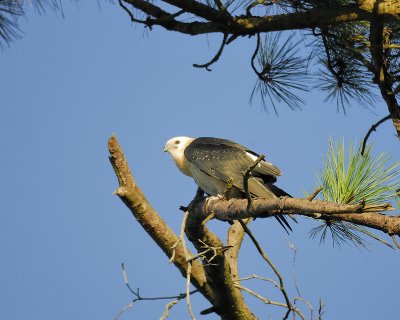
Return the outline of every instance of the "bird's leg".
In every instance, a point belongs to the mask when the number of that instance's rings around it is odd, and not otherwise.
[[[229,199],[230,197],[231,191],[233,187],[233,180],[234,179],[230,178],[227,183],[225,189],[224,193],[223,195],[224,199]]]
[[[234,179],[230,178],[227,183],[223,194],[219,194],[214,197],[209,197],[206,199],[205,206],[206,212],[208,215],[203,221],[202,224],[205,225],[206,223],[214,218],[215,218],[216,214],[213,212],[208,213],[208,209],[209,201],[213,199],[217,198],[217,201],[222,201],[229,200],[231,191],[233,187],[233,180]],[[231,223],[233,222],[229,221],[230,224],[233,224]]]

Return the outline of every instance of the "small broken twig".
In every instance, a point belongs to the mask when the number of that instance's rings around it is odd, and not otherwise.
[[[310,202],[311,201],[323,190],[323,187],[321,186],[317,187],[307,198]]]

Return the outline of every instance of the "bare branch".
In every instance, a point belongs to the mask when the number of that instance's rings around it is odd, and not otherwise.
[[[161,317],[160,316],[160,320],[165,320],[167,317],[168,319],[169,311],[173,306],[179,302],[179,300],[177,299],[175,300],[174,300],[170,302],[165,306],[165,310]]]
[[[376,131],[377,127],[386,121],[392,118],[390,114],[388,115],[377,122],[371,126],[364,138],[363,141],[361,151],[361,155],[364,156],[365,148],[366,148],[366,144],[369,138],[369,137],[373,131]]]
[[[255,65],[255,60],[259,51],[261,44],[261,38],[259,33],[256,34],[257,40],[257,42],[256,47],[251,58],[251,66],[253,70],[261,80],[263,79],[262,75],[257,69]]]
[[[281,302],[271,300],[264,297],[250,289],[240,285],[237,285],[238,288],[249,293],[250,294],[259,299],[266,304],[278,306],[286,308],[287,307],[286,304],[285,304]],[[299,309],[297,307],[293,307],[293,312],[297,313],[300,317],[303,320],[305,320],[306,319]]]
[[[242,226],[245,232],[250,238],[255,246],[258,252],[271,268],[279,280],[279,284],[278,288],[282,293],[284,297],[288,310],[282,320],[286,320],[293,309],[293,307],[291,303],[285,288],[282,276],[274,264],[261,247],[254,235],[253,235],[251,231],[243,221],[239,220],[239,222]]]
[[[145,301],[166,300],[175,299],[167,304],[165,311],[160,319],[165,319],[168,315],[170,308],[183,299],[189,294],[189,296],[199,291],[198,290],[194,290],[188,293],[182,293],[178,295],[171,296],[151,297],[142,297],[139,288],[135,291],[131,288],[129,283],[124,263],[121,264],[121,265],[124,282],[129,290],[136,298],[132,300],[129,304],[122,308],[114,320],[117,320],[124,312],[133,307],[134,303],[138,301]]]
[[[238,288],[249,293],[262,301],[266,304],[274,305],[286,308],[287,307],[285,303],[274,301],[271,300],[264,297],[260,295],[248,288],[238,284],[239,285],[236,285]]]
[[[222,54],[224,47],[225,47],[228,36],[228,35],[229,34],[225,33],[220,47],[218,51],[214,57],[207,63],[203,64],[193,64],[193,67],[200,68],[204,68],[208,71],[213,71],[208,67],[218,61],[220,57]]]
[[[279,289],[280,287],[278,283],[274,280],[270,278],[267,278],[259,276],[255,274],[252,274],[252,275],[238,279],[238,282],[254,279],[256,279],[272,283],[275,287]]]

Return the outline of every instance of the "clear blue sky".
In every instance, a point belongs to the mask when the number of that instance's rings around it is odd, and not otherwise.
[[[153,205],[177,233],[182,216],[177,208],[190,202],[196,188],[193,182],[179,173],[169,156],[161,154],[165,141],[176,135],[225,137],[237,141],[267,155],[284,173],[278,185],[297,197],[315,189],[315,172],[320,171],[322,155],[326,154],[328,137],[360,140],[370,125],[387,114],[385,105],[380,101],[372,112],[355,105],[348,109],[347,117],[337,112],[335,105],[323,103],[323,92],[311,92],[303,95],[307,102],[302,112],[291,112],[283,105],[279,116],[265,114],[257,101],[250,107],[248,101],[255,79],[248,63],[255,43],[245,39],[230,45],[211,73],[193,68],[191,64],[209,61],[219,44],[218,37],[189,37],[155,28],[150,33],[132,25],[120,7],[102,3],[101,11],[95,2],[74,4],[68,1],[64,5],[65,19],[52,11],[40,17],[31,10],[21,24],[24,36],[1,53],[0,156],[0,319],[111,319],[133,298],[125,287],[121,276],[120,263],[125,261],[131,286],[140,288],[144,296],[172,295],[185,291],[185,281],[162,252],[142,230],[119,199],[112,194],[117,182],[107,157],[107,139],[112,133],[116,134],[125,151],[135,178]],[[371,251],[361,251],[353,247],[332,248],[330,244],[320,245],[308,238],[308,232],[315,223],[301,219],[290,237],[298,249],[296,275],[303,296],[316,306],[320,297],[326,305],[326,319],[393,319],[398,313],[398,279],[399,253],[372,242]],[[256,220],[253,230],[268,253],[282,271],[291,287],[291,252],[286,242],[286,235],[274,220]],[[376,152],[390,152],[395,160],[400,158],[399,148],[392,125],[387,121],[372,137]],[[246,240],[240,262],[242,276],[256,273],[266,276],[272,275]],[[165,302],[140,302],[120,319],[158,319],[163,311]],[[251,307],[261,319],[278,319],[282,311],[252,300]],[[183,302],[171,311],[171,319],[189,319]],[[271,288],[264,284],[252,287],[270,298],[279,298]],[[209,305],[202,298],[193,296],[193,308],[197,314]],[[210,226],[222,235],[227,225],[211,221]],[[203,319],[217,319],[211,315]]]

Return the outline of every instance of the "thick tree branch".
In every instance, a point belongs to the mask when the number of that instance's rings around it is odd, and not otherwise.
[[[222,12],[200,2],[193,0],[162,0],[164,2],[182,9],[189,13],[191,13],[199,17],[201,17],[207,20],[215,22],[220,22],[224,24],[229,24],[228,17]]]
[[[150,17],[153,17],[154,19],[145,20],[144,24],[148,26],[158,25],[164,27],[165,29],[191,35],[207,34],[208,33],[221,32],[224,30],[219,26],[212,22],[182,22],[175,19],[173,15],[163,10],[159,7],[147,1],[143,0],[124,0],[124,2],[128,3],[137,9],[143,12]]]
[[[152,207],[135,181],[132,175],[122,149],[114,135],[108,140],[108,147],[110,154],[110,159],[119,182],[119,187],[115,192],[130,210],[138,222],[164,252],[170,258],[174,251],[175,253],[174,264],[180,271],[185,278],[188,266],[182,244],[180,242],[173,250],[174,244],[178,243],[178,237],[169,227]],[[206,277],[202,265],[195,260],[192,264],[191,277],[192,284],[213,304],[214,300],[214,296],[211,288],[207,283]]]
[[[347,204],[339,204],[318,200],[311,201],[307,199],[292,198],[262,199],[260,198],[252,200],[252,212],[247,211],[247,199],[234,199],[226,200],[215,197],[210,197],[207,199],[205,198],[196,205],[193,209],[194,214],[198,216],[206,216],[213,211],[215,218],[224,221],[230,221],[252,217],[253,218],[268,217],[280,214],[293,214],[302,215],[317,219],[325,219],[351,222],[360,225],[379,230],[390,235],[400,235],[400,216],[391,216],[379,213],[383,211],[393,210],[390,204],[372,205],[366,205],[362,203],[349,205]]]
[[[375,2],[379,3],[374,7],[373,5],[375,1],[360,1],[360,5],[345,5],[332,8],[326,7],[315,8],[307,11],[267,16],[237,16],[233,17],[226,12],[218,10],[193,0],[164,0],[163,2],[172,5],[198,17],[204,19],[209,22],[198,22],[186,23],[174,20],[153,23],[168,29],[193,35],[216,32],[220,32],[228,34],[243,35],[252,35],[259,32],[266,32],[315,28],[348,22],[363,21],[373,21],[377,16],[382,17],[388,20],[395,20],[400,13],[400,6],[398,1],[388,0]],[[158,6],[144,0],[124,0],[128,3],[147,14],[158,19],[162,16],[169,15]]]
[[[369,38],[370,44],[370,50],[373,62],[374,70],[374,81],[379,87],[381,94],[387,105],[392,119],[393,124],[397,132],[397,136],[400,137],[400,109],[395,96],[393,93],[393,81],[388,71],[384,53],[384,18],[378,15],[377,14],[375,19],[370,22],[370,33]],[[384,1],[376,1],[373,8],[373,12],[379,12],[380,8],[380,3]],[[397,1],[397,7],[400,7],[400,3]]]
[[[204,263],[204,268],[206,272],[208,282],[212,288],[215,299],[213,311],[219,314],[222,320],[227,320],[256,319],[244,301],[241,291],[234,285],[237,278],[237,253],[238,248],[236,246],[231,254],[231,249],[217,254],[213,259],[213,264]],[[186,225],[186,235],[196,248],[198,252],[204,251],[203,246],[204,243],[211,247],[223,247],[223,242],[202,223],[208,216],[194,214],[193,209],[197,207],[199,203],[203,203],[204,198],[195,198],[189,206],[190,213]],[[228,244],[240,246],[243,235],[239,234],[237,238],[232,237],[232,233],[230,239],[228,237]],[[209,252],[210,258],[213,253]]]

